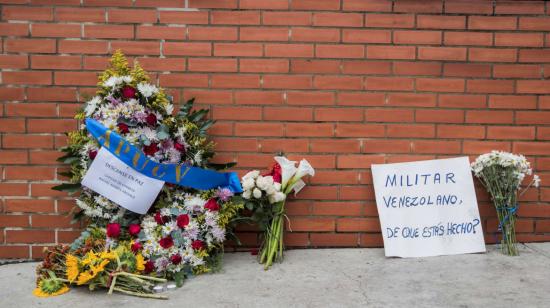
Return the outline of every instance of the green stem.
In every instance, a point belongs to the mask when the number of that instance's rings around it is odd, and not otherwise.
[[[139,297],[149,298],[160,299],[168,299],[168,297],[167,296],[151,294],[147,293],[142,293],[130,291],[115,287],[114,290],[122,293]]]

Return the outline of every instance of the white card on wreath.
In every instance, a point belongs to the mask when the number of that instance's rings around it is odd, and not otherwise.
[[[468,157],[453,158],[402,163],[372,165],[372,171],[377,207],[380,219],[386,257],[419,257],[482,252],[486,251],[476,196]]]
[[[164,181],[158,180],[144,175],[129,166],[119,159],[105,148],[101,148],[84,177],[82,181],[83,185],[96,192],[115,203],[133,212],[141,214],[145,214],[149,209],[164,185]]]

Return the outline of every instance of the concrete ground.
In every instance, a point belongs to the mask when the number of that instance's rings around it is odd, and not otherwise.
[[[142,299],[118,294],[109,296],[102,290],[92,293],[83,288],[73,289],[69,293],[53,298],[36,298],[30,293],[34,287],[34,270],[36,263],[13,264],[0,266],[0,307],[132,307],[294,307],[550,307],[550,243],[521,245],[521,257],[506,257],[493,247],[488,247],[488,253],[411,259],[385,258],[382,249],[316,249],[287,251],[284,264],[276,264],[270,271],[265,271],[249,253],[229,253],[225,255],[224,268],[220,273],[199,276],[187,281],[182,288],[167,293],[171,299],[166,301]]]

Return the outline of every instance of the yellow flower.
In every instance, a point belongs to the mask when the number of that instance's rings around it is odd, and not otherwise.
[[[116,253],[112,251],[108,252],[106,251],[102,251],[99,257],[103,259],[115,260],[116,258]]]
[[[71,283],[76,280],[79,274],[78,263],[78,258],[73,255],[69,254],[66,257],[66,272],[67,278],[69,281]]]
[[[81,273],[80,274],[77,281],[77,285],[81,285],[85,284],[89,281],[95,277],[95,276],[93,273],[93,272],[86,271]]]
[[[81,263],[84,265],[88,265],[97,260],[98,259],[98,255],[93,252],[94,251],[89,251],[85,256]]]
[[[104,271],[105,267],[105,266],[111,261],[106,259],[102,261],[96,266],[97,265],[93,265],[91,266],[91,270],[92,272],[94,277],[101,272]]]
[[[65,293],[69,291],[69,288],[59,280],[54,278],[46,278],[48,279],[41,280],[38,285],[33,291],[33,295],[40,297],[47,297],[60,295]]]
[[[136,269],[139,271],[143,271],[145,268],[145,262],[143,256],[140,254],[139,253],[136,257]]]

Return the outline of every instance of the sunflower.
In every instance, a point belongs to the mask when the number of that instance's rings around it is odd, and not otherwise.
[[[103,260],[97,265],[92,265],[90,268],[91,271],[94,277],[101,272],[104,271],[106,265],[109,264],[110,260],[106,259],[104,260]]]
[[[136,269],[139,271],[143,271],[145,268],[145,262],[143,256],[141,254],[137,254],[136,259]]]
[[[78,258],[73,255],[69,254],[66,257],[66,272],[67,278],[69,281],[71,283],[76,280],[79,274],[78,263]]]
[[[44,278],[39,282],[37,287],[33,290],[33,294],[38,297],[48,297],[60,295],[65,293],[69,291],[69,289],[67,285],[63,283],[64,282],[57,278]]]
[[[92,273],[94,272],[86,271],[81,273],[80,274],[77,281],[77,285],[81,285],[85,284],[89,281],[95,277],[96,276]]]
[[[92,251],[89,251],[85,256],[81,262],[84,266],[88,265],[92,263],[98,259],[98,254],[96,254]]]
[[[116,259],[117,256],[115,252],[109,251],[110,252],[104,251],[99,255],[100,258],[105,259],[113,260]]]

